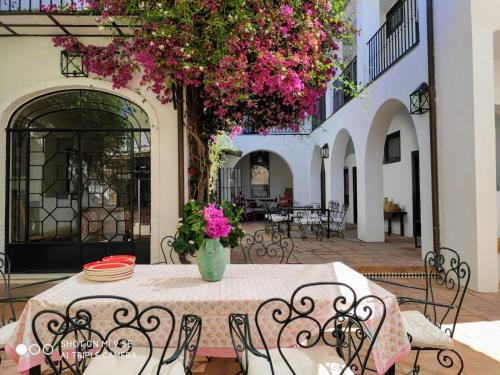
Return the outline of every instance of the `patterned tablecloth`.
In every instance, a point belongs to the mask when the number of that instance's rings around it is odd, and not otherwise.
[[[89,295],[115,295],[129,298],[143,308],[155,304],[170,308],[178,318],[184,313],[196,314],[202,317],[203,323],[199,354],[220,357],[234,356],[228,326],[228,313],[253,313],[264,300],[274,297],[281,297],[288,300],[296,287],[308,283],[324,281],[338,281],[352,286],[359,298],[365,295],[376,295],[386,303],[387,314],[373,352],[378,373],[383,373],[411,349],[403,326],[400,312],[395,296],[342,263],[336,262],[327,264],[315,265],[292,264],[288,265],[228,265],[223,280],[215,283],[203,282],[195,265],[137,265],[133,277],[119,281],[102,283],[87,281],[82,273],[76,275],[29,300],[20,318],[17,326],[6,346],[6,351],[18,364],[18,371],[23,372],[41,363],[42,357],[33,355],[28,352],[22,355],[16,354],[16,347],[21,343],[28,347],[35,342],[31,329],[31,321],[37,312],[43,309],[55,309],[61,311],[73,300],[79,297]],[[115,310],[108,304],[100,306],[94,302],[88,307],[91,312],[98,310],[105,313],[108,308],[107,317]],[[335,296],[328,296],[331,302]],[[161,337],[157,339],[153,341],[161,342]]]

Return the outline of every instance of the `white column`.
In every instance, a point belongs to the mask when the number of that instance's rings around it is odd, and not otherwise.
[[[494,99],[493,42],[494,27],[500,28],[500,3],[483,0],[434,1],[434,13],[437,107],[438,151],[441,230],[441,244],[456,249],[471,266],[471,288],[483,292],[496,292],[498,288],[498,255],[496,247],[496,193]],[[460,40],[458,44],[449,41]]]

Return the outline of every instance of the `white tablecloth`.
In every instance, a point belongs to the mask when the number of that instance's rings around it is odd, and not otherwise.
[[[82,272],[42,293],[30,299],[19,320],[17,327],[6,346],[7,353],[18,362],[18,370],[22,372],[41,363],[44,358],[28,353],[18,356],[15,349],[20,344],[31,345],[35,342],[31,329],[31,321],[35,314],[42,309],[53,309],[61,311],[73,300],[81,296],[96,295],[115,295],[129,298],[137,304],[141,309],[151,305],[162,305],[172,310],[178,319],[185,313],[200,315],[203,321],[199,354],[222,357],[234,355],[228,328],[228,313],[247,313],[252,315],[263,301],[277,296],[289,301],[292,292],[299,286],[308,283],[327,281],[338,281],[352,286],[359,298],[365,295],[376,295],[384,301],[387,314],[373,352],[378,372],[383,373],[401,357],[409,352],[410,347],[395,296],[342,263],[336,262],[327,264],[315,265],[292,264],[288,265],[228,265],[223,280],[213,283],[202,281],[196,266],[186,265],[137,265],[132,278],[113,282],[99,283],[86,280]],[[90,312],[97,314],[94,318],[110,319],[115,307],[102,301],[88,306]],[[153,342],[161,342],[163,338],[157,336]],[[335,297],[328,295],[330,305]]]

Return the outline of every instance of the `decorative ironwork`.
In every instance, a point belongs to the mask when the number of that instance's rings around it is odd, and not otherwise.
[[[217,200],[221,201],[226,200],[235,203],[239,201],[242,196],[242,183],[241,168],[220,168],[218,172],[217,189]]]
[[[63,312],[52,310],[42,310],[35,315],[32,321],[32,331],[39,348],[51,347],[52,351],[44,351],[45,361],[57,375],[68,369],[74,375],[82,375],[87,367],[100,356],[113,356],[126,358],[139,349],[145,351],[144,356],[135,356],[134,361],[140,361],[145,358],[139,373],[143,373],[147,369],[158,367],[158,374],[163,366],[167,366],[182,360],[186,374],[191,374],[191,369],[199,344],[202,322],[199,316],[186,314],[182,317],[178,331],[178,340],[175,351],[171,353],[167,352],[176,331],[176,319],[172,311],[163,306],[155,305],[140,310],[134,302],[124,297],[104,295],[81,297],[71,302]],[[153,357],[153,344],[150,334],[161,334],[164,347],[159,358]],[[108,316],[103,316],[106,310],[97,308],[112,303],[118,304],[113,313]],[[91,301],[98,311],[92,312],[83,304]],[[101,323],[105,320],[113,325],[108,327]],[[56,359],[53,353],[59,354]]]
[[[171,264],[178,264],[180,261],[180,264],[192,264],[187,258],[187,253],[179,253],[175,251],[174,244],[177,238],[178,234],[177,232],[174,236],[166,236],[161,240],[160,245],[161,250],[164,261],[156,264],[168,264],[167,255],[167,246],[169,255],[168,255]],[[178,261],[176,261],[176,256],[177,254]],[[195,255],[192,256],[195,257]]]
[[[420,300],[415,298],[403,297],[397,298],[400,304],[410,303],[424,305],[424,315],[430,322],[440,328],[447,322],[447,326],[444,330],[452,339],[454,334],[456,325],[465,295],[467,291],[470,279],[470,267],[466,262],[461,260],[460,255],[453,249],[442,247],[436,252],[430,252],[426,254],[425,261],[426,287],[422,288],[385,281],[383,282],[403,287],[413,289],[417,289],[425,291],[425,300]],[[459,353],[452,349],[447,349],[432,347],[419,347],[412,346],[412,350],[417,352],[414,362],[413,373],[418,375],[420,368],[418,363],[420,351],[437,351],[437,359],[439,364],[446,368],[452,368],[458,361],[459,375],[463,369],[463,361]],[[438,291],[444,288],[448,293],[449,297],[444,301],[443,293],[439,293],[440,300],[437,302]],[[409,335],[410,343],[413,338]],[[448,321],[452,322],[450,328]],[[452,359],[455,355],[456,359]]]
[[[265,230],[259,230],[252,234],[248,234],[243,237],[240,242],[240,247],[244,258],[244,262],[248,264],[260,263],[264,263],[266,262],[283,264],[284,263],[290,263],[292,252],[294,251],[295,245],[292,239],[288,238],[283,238],[279,232],[274,231],[268,232]]]
[[[424,82],[413,92],[410,95],[410,114],[422,114],[428,112],[430,108],[430,96],[428,84]]]
[[[327,346],[342,359],[345,364],[344,368],[339,368],[339,375],[352,371],[356,373],[363,374],[367,368],[368,359],[386,316],[386,308],[384,302],[377,296],[369,295],[358,298],[353,288],[346,284],[335,282],[320,282],[302,285],[294,291],[289,301],[278,297],[267,300],[258,307],[255,313],[255,327],[251,327],[248,314],[232,313],[229,318],[229,325],[232,342],[243,374],[248,374],[254,357],[261,358],[267,361],[272,374],[279,374],[276,361],[282,362],[285,371],[295,375],[299,369],[293,368],[293,356],[296,349],[307,356],[308,350],[313,351],[315,346]],[[263,335],[264,324],[268,330],[270,325],[276,328],[276,336]],[[314,297],[315,293],[322,296],[333,295],[331,302],[327,302]],[[294,342],[283,342],[286,332],[293,332]],[[366,321],[372,319],[369,332],[366,327]],[[251,336],[260,338],[256,347]],[[331,354],[327,362],[332,363]],[[330,289],[330,293],[326,293],[325,289]],[[319,310],[329,308],[327,312]],[[258,351],[257,347],[264,347]],[[252,335],[255,329],[257,334]]]
[[[419,24],[417,6],[417,0],[404,0],[397,3],[388,16],[388,23],[384,23],[380,28],[367,43],[369,56],[368,61],[369,65],[370,81],[375,80],[396,63],[419,43]]]
[[[74,265],[66,269],[80,268],[84,261],[94,260],[85,256],[79,246],[87,243],[119,242],[133,244],[137,241],[149,242],[150,230],[150,140],[148,119],[146,113],[133,103],[114,95],[91,90],[70,90],[53,93],[37,98],[21,107],[14,115],[7,130],[9,143],[8,201],[10,206],[9,231],[7,250],[13,256],[15,246],[63,244],[73,247],[75,253],[71,259]],[[17,268],[19,258],[13,258]],[[60,256],[53,264],[62,261]]]
[[[85,67],[82,54],[80,55],[79,51],[69,52],[65,51],[61,51],[61,73],[66,77],[89,77]]]
[[[356,55],[344,69],[340,77],[333,82],[333,113],[337,112],[341,108],[346,104],[354,97],[352,92],[347,88],[346,82],[350,82],[355,85],[359,84],[358,83],[357,72],[357,57]]]

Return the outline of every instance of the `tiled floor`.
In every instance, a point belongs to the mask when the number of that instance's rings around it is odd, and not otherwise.
[[[305,240],[301,239],[297,230],[292,231],[291,236],[297,251],[296,260],[302,263],[321,263],[339,261],[346,264],[360,272],[416,272],[423,271],[421,256],[422,250],[415,248],[413,239],[394,235],[386,237],[386,242],[376,243],[363,242],[358,240],[356,227],[351,225],[346,230],[344,239],[332,235],[330,239],[324,238],[320,241],[316,239],[311,235]],[[263,229],[263,224],[259,222],[244,223],[244,228],[247,233],[253,233],[257,230]],[[236,249],[232,255],[236,262],[242,259],[239,251]]]
[[[302,249],[299,256],[302,263],[317,263],[333,261],[342,261],[361,272],[412,272],[421,270],[420,249],[413,248],[413,241],[392,235],[386,243],[374,244],[363,243],[355,239],[355,228],[346,232],[346,239],[334,238],[322,241],[294,239],[297,248]],[[467,293],[455,334],[456,350],[461,353],[465,364],[464,374],[471,375],[500,375],[500,293],[477,293],[472,291]],[[193,370],[194,375],[235,375],[238,371],[238,365],[234,360],[213,358],[209,361],[201,357]],[[456,374],[456,369],[443,369],[437,365],[435,351],[421,354],[421,374]],[[2,362],[0,366],[0,374],[5,375],[15,374],[15,364],[2,353]],[[410,354],[397,364],[397,374],[408,374],[414,355]],[[382,285],[397,295],[421,297],[416,291],[409,295],[404,289],[384,284]],[[423,279],[396,280],[397,281],[423,286]],[[245,225],[247,233],[260,228],[260,224],[252,223]],[[438,293],[439,299],[446,301],[449,295],[445,290]],[[30,294],[35,294],[41,291],[44,287],[31,289]],[[415,306],[403,305],[402,309],[415,309]],[[238,255],[234,253],[234,260],[237,261]],[[18,306],[18,311],[22,311],[22,306]]]

